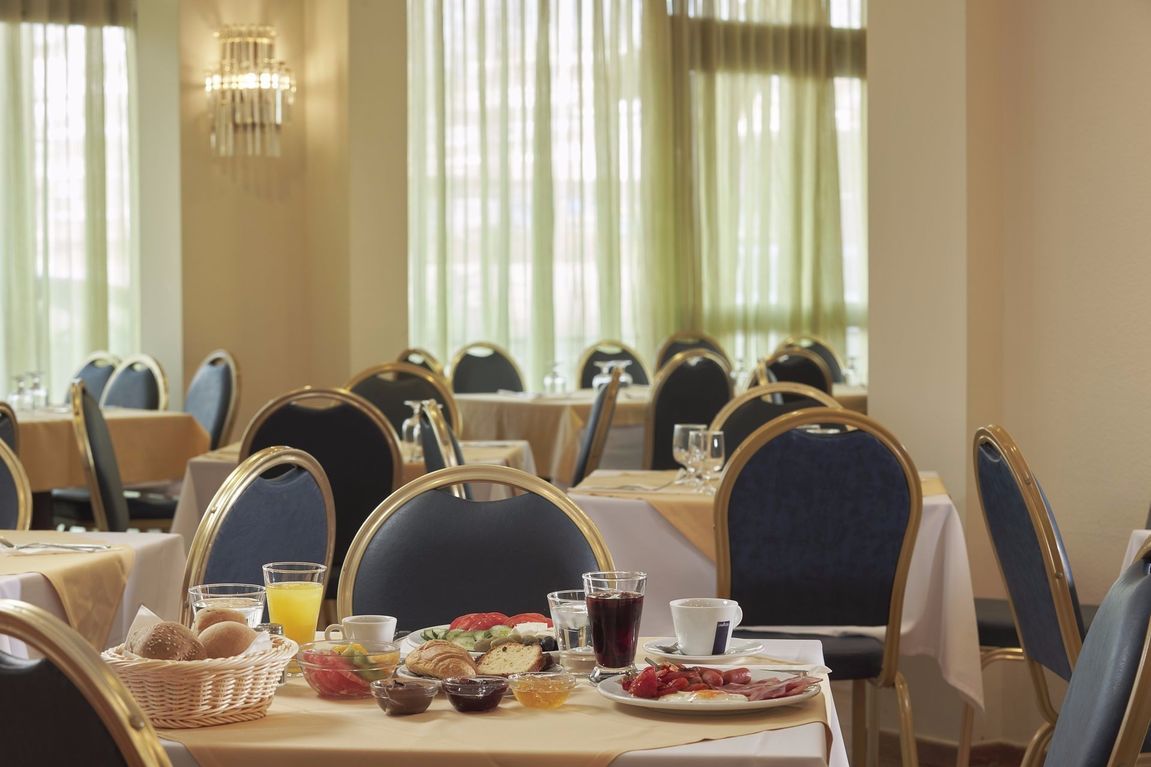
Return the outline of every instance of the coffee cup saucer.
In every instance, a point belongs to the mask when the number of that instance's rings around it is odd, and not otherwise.
[[[643,645],[644,652],[653,657],[659,658],[678,663],[705,664],[725,664],[757,654],[763,650],[764,645],[762,641],[752,639],[732,638],[729,643],[728,652],[721,654],[699,655],[687,655],[680,652],[677,647],[677,641],[675,637],[661,637],[647,641]]]

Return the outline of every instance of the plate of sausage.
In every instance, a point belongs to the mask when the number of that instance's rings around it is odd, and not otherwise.
[[[819,694],[821,677],[802,672],[793,673],[771,669],[750,669],[746,667],[692,666],[668,663],[657,666],[650,666],[637,673],[605,680],[597,688],[601,695],[620,704],[677,713],[724,714],[745,713],[797,704]]]

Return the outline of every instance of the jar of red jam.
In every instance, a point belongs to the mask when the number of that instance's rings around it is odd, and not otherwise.
[[[458,711],[465,713],[483,712],[495,709],[508,689],[508,680],[502,677],[486,676],[474,676],[472,677],[454,677],[443,680],[442,687],[452,706]]]

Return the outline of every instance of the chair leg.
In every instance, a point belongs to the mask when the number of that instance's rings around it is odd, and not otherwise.
[[[881,706],[880,689],[874,684],[868,683],[866,687],[867,691],[867,730],[868,736],[867,767],[879,767],[879,742]]]
[[[852,764],[862,767],[867,764],[868,741],[867,714],[867,680],[857,679],[852,682]]]
[[[1019,767],[1031,767],[1041,764],[1046,753],[1048,745],[1053,735],[1054,726],[1049,722],[1044,722],[1030,741],[1022,759]]]
[[[903,767],[918,767],[918,759],[916,739],[909,692],[906,681],[901,672],[897,671],[895,675],[895,688],[899,707],[901,748],[901,760]]]

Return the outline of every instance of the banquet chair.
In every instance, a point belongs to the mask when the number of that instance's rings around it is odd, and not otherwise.
[[[445,468],[452,468],[465,465],[465,461],[459,441],[444,417],[439,403],[434,400],[425,400],[422,404],[420,418],[420,438],[426,472],[428,473]],[[459,497],[471,500],[473,496],[469,485],[463,484],[453,486],[448,490]]]
[[[521,369],[508,352],[495,344],[483,342],[477,342],[462,348],[452,360],[450,371],[452,388],[455,393],[488,393],[503,390],[515,392],[524,392],[524,379]]]
[[[441,377],[444,377],[444,368],[437,358],[428,351],[422,348],[416,347],[409,347],[401,352],[397,357],[396,361],[421,367]]]
[[[1039,764],[1052,734],[1058,715],[1047,685],[1044,669],[1070,681],[1095,609],[1080,605],[1066,550],[1055,519],[1046,496],[1012,436],[1002,426],[992,425],[977,429],[973,442],[975,477],[981,507],[1008,594],[1008,605],[1022,649],[988,648],[984,653],[984,665],[1002,659],[1026,661],[1041,715],[1045,720],[1029,743],[1022,762],[1023,767]],[[968,705],[965,709],[960,744],[960,757],[968,756],[973,712]]]
[[[837,353],[827,342],[814,335],[800,335],[786,337],[780,344],[776,351],[786,350],[792,348],[802,348],[813,352],[822,358],[829,370],[833,383],[844,383],[843,365]]]
[[[724,431],[726,452],[730,455],[757,429],[780,415],[804,408],[823,407],[842,409],[840,403],[825,393],[802,384],[785,382],[754,387],[733,399],[724,406],[711,422],[710,431]],[[783,398],[784,394],[792,396],[787,402]]]
[[[687,351],[701,349],[713,352],[723,360],[729,371],[732,367],[730,358],[717,339],[703,332],[691,331],[679,331],[669,336],[660,346],[656,355],[656,374],[678,354]]]
[[[413,412],[404,402],[434,399],[446,409],[447,417],[455,430],[459,431],[461,427],[460,413],[452,392],[442,377],[422,367],[402,362],[390,362],[369,368],[355,375],[344,387],[367,400],[382,413],[398,434],[402,432],[402,424]]]
[[[657,373],[646,415],[644,455],[643,467],[654,470],[673,469],[678,466],[672,455],[672,436],[675,423],[710,423],[723,406],[732,399],[733,389],[728,367],[724,359],[715,353],[704,349],[693,349],[678,354]]]
[[[383,614],[399,616],[405,630],[445,623],[462,614],[491,609],[495,597],[504,613],[548,612],[546,593],[578,585],[584,572],[614,569],[609,551],[593,521],[569,498],[544,480],[513,468],[475,465],[441,470],[412,481],[381,503],[363,524],[349,550],[339,585],[337,607],[340,618],[353,614]],[[489,482],[506,485],[523,493],[502,500],[467,501],[442,490],[466,482]]]
[[[290,392],[270,401],[252,418],[243,435],[239,455],[242,461],[265,447],[284,445],[305,451],[317,461],[327,475],[335,505],[336,530],[334,554],[328,585],[328,596],[334,598],[334,588],[348,548],[360,526],[378,504],[402,484],[403,463],[394,431],[382,414],[365,399],[342,389],[305,388]]]
[[[83,380],[88,390],[98,402],[111,377],[120,363],[119,357],[106,351],[96,351],[89,355],[81,364],[72,377]],[[64,402],[70,401],[71,393],[70,387],[64,398]]]
[[[190,544],[181,593],[187,593],[187,587],[208,583],[263,583],[262,566],[269,562],[295,561],[320,563],[330,567],[334,551],[336,525],[333,495],[324,470],[312,456],[300,450],[279,446],[262,449],[241,462],[230,474],[211,500]],[[185,625],[191,617],[186,599],[182,610]]]
[[[12,766],[82,764],[133,767],[167,767],[171,764],[150,721],[113,671],[75,630],[43,609],[18,600],[0,598],[0,633],[24,643],[43,657],[29,661],[0,651],[0,741],[4,753],[0,762]]]
[[[814,352],[803,348],[788,348],[777,351],[763,361],[762,368],[772,373],[778,382],[791,382],[804,384],[830,395],[833,383],[830,371],[822,358]],[[792,395],[786,395],[784,399],[790,399]],[[760,380],[762,386],[764,381]]]
[[[52,489],[53,515],[55,524],[95,526],[102,531],[122,532],[130,528],[145,529],[164,529],[169,528],[178,499],[163,494],[139,491],[125,491],[109,430],[100,408],[81,380],[73,381],[71,398],[73,431],[87,483],[85,488]]]
[[[30,528],[31,516],[32,493],[27,475],[16,453],[4,442],[0,440],[0,530],[26,530]]]
[[[1151,725],[1151,542],[1147,542],[1108,591],[1086,636],[1067,690],[1044,764],[1048,767],[1117,767],[1135,764],[1141,751],[1151,750],[1148,730]]]
[[[166,376],[159,363],[148,354],[136,354],[128,357],[119,364],[109,380],[99,400],[100,407],[119,407],[150,410],[166,410],[168,405],[168,386]]]
[[[19,425],[14,409],[7,403],[0,400],[0,441],[8,445],[14,453],[19,453]]]
[[[184,408],[208,433],[212,450],[226,443],[231,433],[239,399],[240,381],[238,365],[230,353],[222,349],[211,352],[200,365],[189,384],[185,397]]]
[[[921,485],[915,465],[895,436],[869,417],[841,409],[811,408],[782,415],[754,432],[731,456],[716,494],[717,595],[739,601],[745,626],[874,627],[874,633],[837,635],[737,630],[738,637],[819,639],[833,681],[853,680],[853,765],[867,763],[867,680],[879,688],[894,687],[899,702],[902,763],[914,767],[918,763],[908,688],[898,665],[904,594],[909,566],[922,512]],[[840,431],[827,431],[826,424],[836,424]]]
[[[649,385],[650,379],[637,351],[622,342],[613,340],[601,340],[591,345],[582,353],[577,366],[579,389],[593,389],[593,380],[599,371],[596,363],[614,360],[622,360],[630,363],[626,371],[631,377],[635,385]]]
[[[586,476],[596,470],[602,458],[613,419],[620,386],[621,370],[613,369],[610,381],[597,392],[581,441],[570,485],[574,487],[580,484]]]

